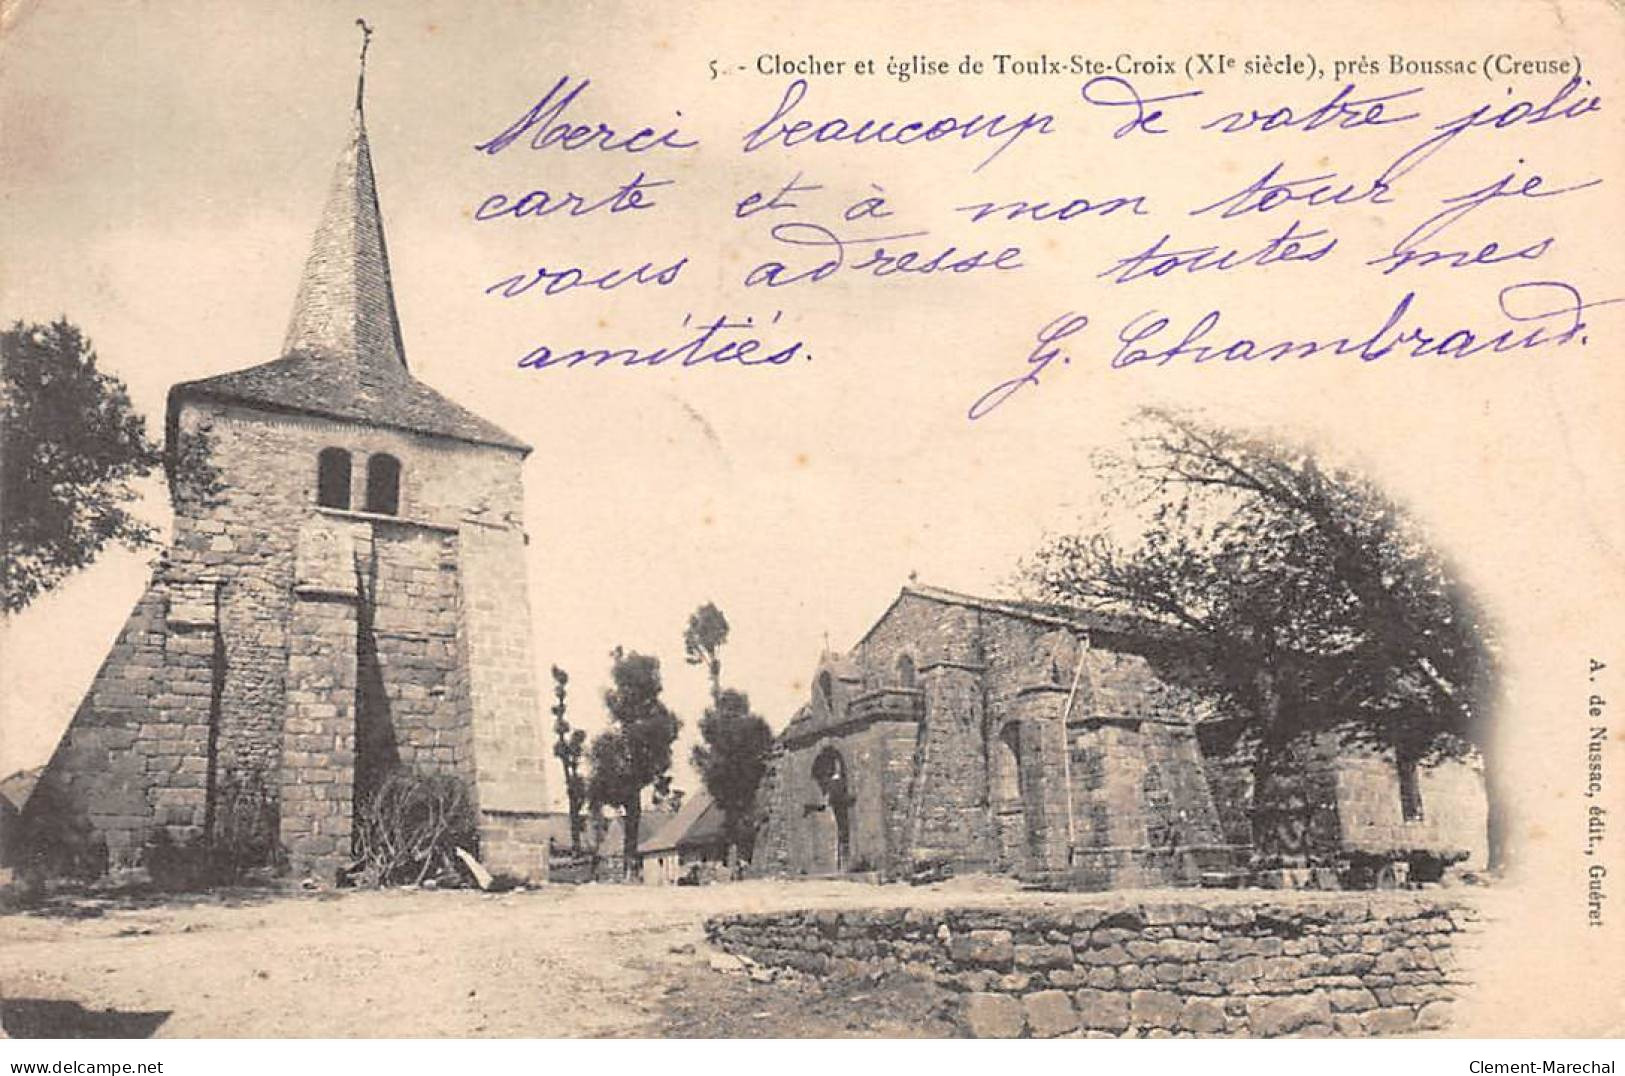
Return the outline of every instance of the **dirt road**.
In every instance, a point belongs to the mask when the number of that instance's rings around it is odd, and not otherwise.
[[[374,891],[319,894],[244,894],[147,906],[85,901],[49,913],[0,916],[0,977],[6,1029],[11,1036],[249,1037],[816,1036],[952,1034],[937,997],[924,989],[889,983],[881,1006],[862,993],[865,984],[757,983],[711,970],[701,928],[705,915],[724,911],[851,904],[852,884],[752,882],[700,888],[563,886],[493,895],[469,891]]]

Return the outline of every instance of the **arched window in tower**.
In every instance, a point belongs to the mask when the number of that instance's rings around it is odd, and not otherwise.
[[[896,664],[898,683],[902,688],[913,689],[918,686],[916,667],[911,655],[904,653],[898,657]]]
[[[317,498],[319,506],[343,509],[350,509],[351,485],[351,454],[343,449],[330,447],[322,450],[318,457],[318,483]]]
[[[365,510],[372,513],[388,515],[396,515],[399,511],[401,464],[394,456],[379,452],[369,457]]]

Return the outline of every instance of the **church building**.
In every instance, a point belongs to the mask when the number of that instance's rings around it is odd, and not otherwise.
[[[1203,653],[1164,624],[1049,604],[983,598],[910,584],[847,654],[824,654],[814,674],[810,698],[781,733],[757,802],[763,817],[752,866],[755,873],[796,876],[861,872],[896,878],[938,869],[999,872],[1058,887],[1099,888],[1234,883],[1255,860],[1251,770],[1200,688]],[[1290,785],[1298,855],[1307,864],[1363,853],[1381,856],[1448,851],[1480,866],[1487,855],[1483,774],[1472,762],[1446,760],[1405,775],[1390,760],[1350,751],[1325,735],[1301,747]]]
[[[521,475],[529,446],[414,378],[406,361],[359,87],[351,129],[312,245],[282,347],[268,363],[171,387],[165,429],[174,505],[173,539],[30,798],[26,822],[74,837],[79,851],[112,867],[139,865],[156,844],[259,846],[302,875],[329,882],[351,861],[356,806],[396,767],[458,776],[470,783],[479,811],[479,854],[489,868],[536,880],[546,875],[546,744],[532,652]]]

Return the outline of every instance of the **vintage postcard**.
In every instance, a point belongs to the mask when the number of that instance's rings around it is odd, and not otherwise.
[[[0,627],[0,1020],[14,1050],[27,1038],[1615,1038],[1625,1031],[1625,556],[1625,373],[1625,8],[1606,0],[871,4],[6,0],[0,11],[3,618]],[[1598,1058],[1477,1071],[1613,1072]]]

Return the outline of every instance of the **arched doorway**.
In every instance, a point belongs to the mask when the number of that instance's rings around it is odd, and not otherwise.
[[[852,795],[849,788],[847,768],[843,758],[835,747],[826,747],[816,758],[813,765],[812,776],[823,794],[827,808],[832,815],[835,825],[835,870],[842,874],[851,867]]]

